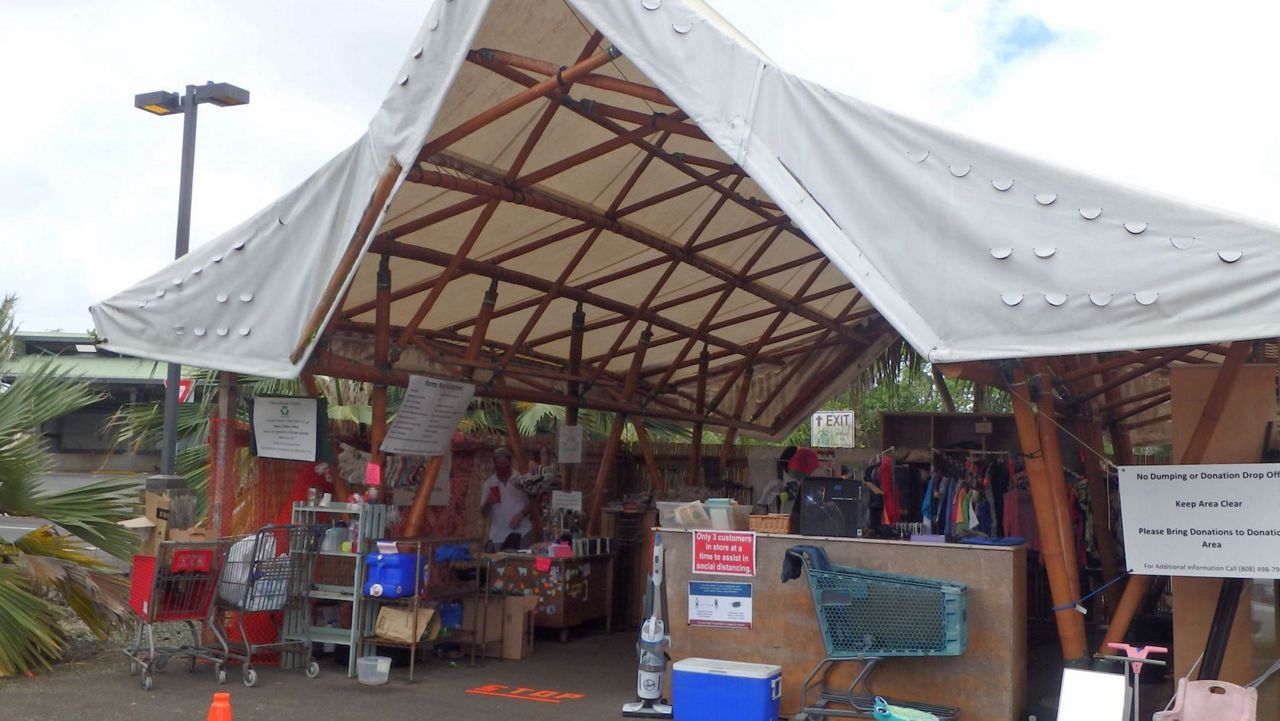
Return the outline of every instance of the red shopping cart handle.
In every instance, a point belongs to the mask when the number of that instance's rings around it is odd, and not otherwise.
[[[1111,642],[1107,646],[1112,649],[1124,652],[1127,658],[1138,659],[1131,664],[1131,669],[1135,675],[1140,675],[1145,660],[1153,653],[1167,654],[1169,650],[1165,647],[1155,646],[1133,646],[1128,644]]]

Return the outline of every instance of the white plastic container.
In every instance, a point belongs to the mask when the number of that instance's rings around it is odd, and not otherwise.
[[[391,664],[391,658],[383,656],[365,656],[357,659],[358,680],[361,684],[370,685],[382,685],[388,681]]]

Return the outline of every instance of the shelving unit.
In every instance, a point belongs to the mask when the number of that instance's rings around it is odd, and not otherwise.
[[[413,620],[411,636],[414,640],[409,642],[382,638],[369,632],[360,639],[359,654],[364,655],[366,648],[403,648],[409,651],[409,681],[413,682],[419,650],[447,642],[469,642],[471,646],[470,662],[474,667],[478,640],[486,638],[486,630],[489,589],[485,580],[488,576],[488,562],[481,558],[482,542],[476,539],[448,538],[396,539],[399,552],[414,555],[416,568],[422,567],[425,558],[426,573],[415,573],[415,587],[412,595],[401,598],[388,598],[365,596],[363,600],[371,616],[382,606],[391,606],[407,609]],[[474,614],[470,628],[457,630],[447,637],[419,641],[418,612],[424,605],[460,600],[469,597],[478,599],[478,613]],[[436,561],[437,549],[446,546],[467,545],[469,560]],[[472,579],[458,583],[459,571],[471,571]],[[456,583],[443,583],[449,579]]]
[[[346,646],[351,649],[348,664],[348,677],[355,677],[360,638],[372,627],[372,611],[363,601],[361,589],[365,576],[364,554],[356,551],[330,551],[319,551],[310,597],[313,602],[302,609],[287,612],[282,630],[282,640],[310,640],[313,644],[330,644]],[[339,520],[358,524],[359,537],[353,547],[366,552],[374,547],[374,541],[386,534],[389,508],[381,504],[356,504],[334,503],[324,506],[295,503],[292,513],[292,524],[329,527]],[[313,625],[314,608],[319,603],[351,603],[351,628],[342,628]],[[281,666],[290,667],[298,662],[294,654],[284,654]]]

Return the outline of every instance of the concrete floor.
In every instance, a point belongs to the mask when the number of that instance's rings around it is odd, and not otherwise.
[[[457,719],[462,721],[515,718],[537,721],[593,721],[619,717],[620,704],[633,698],[635,674],[634,636],[585,631],[566,644],[540,636],[532,658],[519,662],[490,659],[470,668],[464,659],[454,668],[445,660],[432,659],[418,667],[414,684],[407,683],[407,668],[393,668],[391,680],[384,686],[364,686],[345,676],[345,666],[323,660],[321,678],[308,681],[301,672],[262,667],[255,688],[244,688],[234,667],[225,686],[216,686],[211,668],[202,666],[191,674],[178,662],[155,677],[154,691],[142,691],[137,677],[127,675],[127,659],[117,651],[106,651],[91,659],[58,667],[55,671],[34,678],[0,681],[0,717],[8,721],[164,721],[205,719],[214,691],[230,691],[235,721],[354,721],[358,719]],[[520,688],[582,695],[555,703],[512,699],[466,692],[487,686],[499,693]]]

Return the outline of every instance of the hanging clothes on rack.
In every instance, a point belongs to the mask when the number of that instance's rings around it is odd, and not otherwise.
[[[880,486],[884,495],[884,515],[883,522],[886,526],[899,522],[901,515],[900,497],[896,486],[893,461],[892,457],[887,454],[882,457],[880,465]]]

